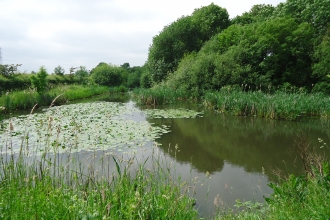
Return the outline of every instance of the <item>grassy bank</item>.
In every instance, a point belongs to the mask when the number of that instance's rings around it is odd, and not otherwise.
[[[34,105],[38,104],[38,106],[49,106],[53,101],[57,97],[55,104],[61,104],[71,100],[86,98],[96,95],[102,94],[108,92],[108,87],[102,86],[93,86],[71,85],[64,85],[55,87],[44,93],[40,94],[33,90],[29,89],[21,91],[9,92],[5,94],[0,97],[0,106],[4,107],[3,111],[8,112],[18,109],[33,109]]]

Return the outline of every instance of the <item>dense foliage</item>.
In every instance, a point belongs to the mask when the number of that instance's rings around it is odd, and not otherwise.
[[[104,64],[99,65],[94,69],[93,70],[92,75],[91,75],[95,82],[96,83],[100,85],[111,86],[118,86],[126,82],[127,78],[127,73],[123,68],[113,65],[104,63]]]
[[[329,37],[330,1],[308,0],[289,0],[275,7],[271,5],[254,5],[250,11],[232,19],[229,28],[225,20],[226,10],[213,4],[195,11],[191,16],[183,17],[164,28],[160,34],[154,37],[152,45],[149,50],[148,63],[148,74],[152,85],[160,84],[167,87],[183,89],[198,97],[203,96],[207,90],[218,90],[224,86],[231,85],[246,85],[254,90],[268,91],[269,87],[273,89],[291,86],[296,87],[303,87],[308,91],[313,91],[330,93],[329,78],[330,67],[329,62],[330,57],[329,53],[330,49]],[[197,26],[200,32],[191,29]],[[213,23],[209,20],[218,21]]]
[[[32,86],[36,89],[39,94],[40,94],[46,91],[47,87],[47,82],[46,77],[47,79],[48,74],[45,68],[41,66],[39,72],[35,75],[32,76],[31,79]]]
[[[151,47],[149,49],[148,61],[147,63],[150,74],[154,82],[160,82],[166,78],[168,72],[172,72],[176,70],[178,64],[184,55],[200,49],[205,41],[209,40],[213,35],[220,32],[229,26],[229,16],[226,9],[224,9],[212,3],[211,5],[195,10],[191,16],[184,16],[164,28],[160,34],[154,37]]]

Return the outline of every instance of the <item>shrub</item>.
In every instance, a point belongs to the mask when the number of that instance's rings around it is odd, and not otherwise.
[[[36,91],[40,94],[46,91],[47,87],[47,81],[46,79],[48,74],[45,68],[42,66],[41,68],[40,66],[39,73],[38,71],[37,76],[32,76],[31,79],[32,86],[38,90]]]
[[[98,66],[93,70],[92,77],[95,81],[96,84],[107,86],[118,86],[122,84],[126,83],[127,75],[126,71],[122,68],[114,65],[103,64]]]

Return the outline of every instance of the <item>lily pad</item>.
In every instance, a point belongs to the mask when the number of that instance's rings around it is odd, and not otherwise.
[[[136,147],[140,147],[149,142],[159,138],[165,133],[170,132],[170,127],[165,125],[157,126],[145,120],[134,121],[131,116],[137,113],[148,117],[179,118],[189,118],[200,117],[202,113],[184,109],[173,109],[163,110],[155,109],[142,111],[132,105],[110,102],[93,102],[58,106],[46,109],[41,113],[16,117],[3,121],[3,128],[0,127],[0,149],[2,153],[17,153],[21,152],[27,155],[36,154],[40,154],[44,152],[56,153],[104,150],[112,149],[116,151],[130,150]]]

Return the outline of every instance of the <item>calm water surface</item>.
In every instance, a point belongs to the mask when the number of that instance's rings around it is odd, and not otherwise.
[[[320,147],[317,139],[322,138],[327,143],[329,139],[329,123],[323,122],[319,119],[303,119],[299,121],[278,121],[249,117],[228,116],[205,109],[201,106],[190,103],[181,103],[177,105],[169,105],[156,108],[186,108],[204,112],[204,117],[192,119],[149,119],[140,114],[133,114],[131,118],[138,121],[146,120],[157,125],[170,125],[171,132],[163,135],[156,141],[162,145],[157,146],[164,157],[175,161],[175,175],[188,183],[196,186],[195,191],[196,205],[202,216],[207,217],[216,211],[214,204],[214,198],[218,195],[223,206],[233,206],[236,200],[247,201],[264,202],[264,198],[270,195],[272,191],[267,184],[278,180],[272,174],[272,169],[277,168],[281,169],[287,173],[298,175],[303,173],[301,161],[296,155],[293,148],[297,135],[302,134],[315,146]],[[128,96],[99,96],[96,100],[122,102],[135,106]],[[147,150],[139,155],[146,158],[151,152],[151,143],[146,144]],[[175,153],[174,146],[178,145],[179,152]],[[205,173],[210,173],[209,179]],[[91,101],[96,99],[84,100]]]

